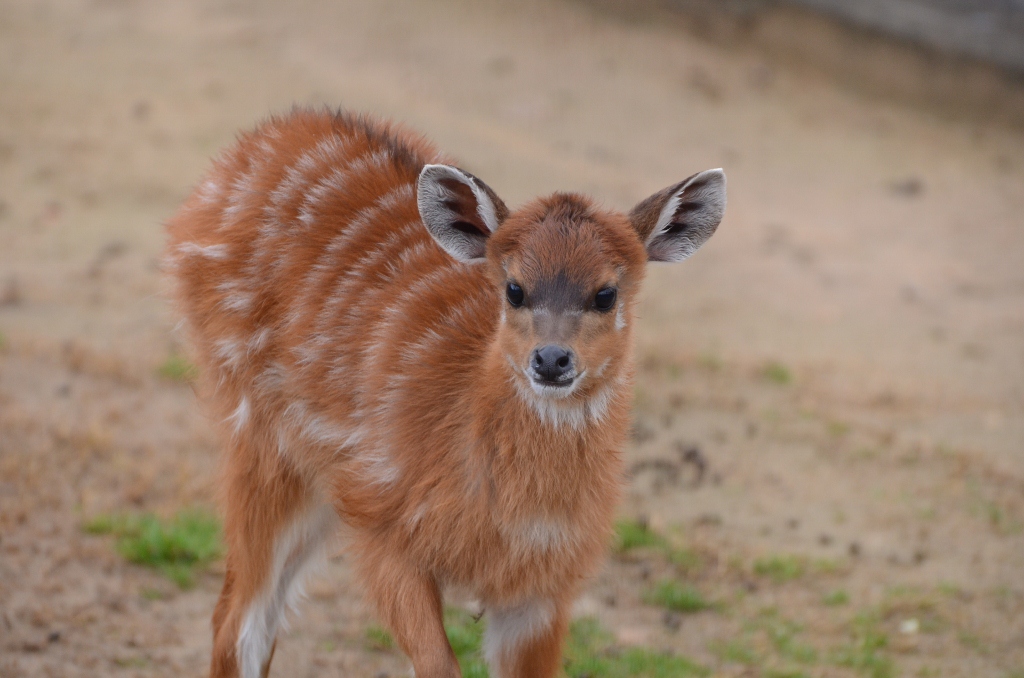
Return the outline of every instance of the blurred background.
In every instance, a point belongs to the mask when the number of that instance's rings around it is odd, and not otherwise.
[[[1019,0],[570,1],[430,0],[249,2],[112,0],[0,1],[0,676],[199,676],[207,670],[210,616],[221,580],[213,490],[218,444],[190,389],[193,372],[166,303],[159,267],[163,225],[219,149],[267,114],[298,104],[340,106],[401,120],[432,138],[512,205],[553,190],[583,190],[621,209],[701,169],[724,166],[729,178],[729,208],[715,239],[685,265],[652,267],[639,320],[635,423],[627,453],[630,481],[612,556],[579,603],[566,669],[574,676],[990,676],[1024,677],[1024,3]],[[277,648],[274,675],[406,676],[408,665],[363,607],[340,549]],[[474,653],[481,626],[454,609],[450,629],[469,675],[480,675]]]

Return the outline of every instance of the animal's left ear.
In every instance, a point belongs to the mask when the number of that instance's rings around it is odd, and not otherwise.
[[[629,215],[630,221],[647,248],[649,261],[677,262],[687,258],[709,239],[721,221],[726,205],[726,178],[722,169],[712,169],[696,174],[681,182],[655,194],[636,205]]]

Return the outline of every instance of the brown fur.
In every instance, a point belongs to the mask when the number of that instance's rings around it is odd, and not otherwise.
[[[647,261],[643,242],[626,215],[599,209],[583,196],[556,194],[508,214],[491,190],[502,225],[488,240],[486,263],[457,263],[435,243],[420,221],[414,188],[422,165],[445,160],[426,140],[391,125],[345,114],[297,110],[244,135],[224,154],[170,223],[167,263],[177,284],[177,300],[195,346],[206,402],[225,431],[226,578],[215,612],[211,676],[236,676],[244,667],[238,649],[249,646],[267,671],[275,626],[261,636],[258,611],[285,599],[295,574],[332,529],[324,505],[348,527],[366,594],[422,678],[458,676],[458,667],[444,634],[441,615],[444,589],[468,589],[490,611],[527,605],[539,622],[523,626],[510,611],[508,628],[530,628],[511,647],[496,639],[497,676],[552,676],[557,672],[570,602],[597,566],[605,549],[623,474],[620,454],[627,430],[632,389],[632,310]],[[571,347],[587,379],[565,400],[540,405],[512,364],[526,365],[534,347],[549,340]],[[585,303],[602,286],[615,284],[622,312],[545,313],[510,307],[503,297],[509,279],[561,310]],[[552,408],[546,421],[538,408]]]

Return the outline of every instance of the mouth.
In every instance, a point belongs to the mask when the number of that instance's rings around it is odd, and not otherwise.
[[[555,398],[557,399],[566,397],[573,393],[587,372],[578,373],[574,372],[563,377],[557,380],[548,380],[543,378],[530,369],[524,371],[532,389],[537,395]]]
[[[575,381],[575,377],[554,381],[545,379],[531,375],[531,379],[534,385],[542,388],[565,389],[571,387]]]

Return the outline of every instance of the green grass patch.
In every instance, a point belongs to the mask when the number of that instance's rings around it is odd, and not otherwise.
[[[815,574],[826,575],[833,575],[838,574],[845,568],[845,564],[841,560],[826,558],[818,558],[811,563],[812,569]]]
[[[700,367],[711,372],[719,372],[724,366],[724,360],[718,355],[711,352],[706,352],[699,355],[697,359],[697,362]]]
[[[563,664],[567,676],[574,678],[699,678],[709,675],[709,670],[684,657],[637,647],[624,649],[617,646],[612,635],[600,626],[594,618],[583,618],[571,624],[563,655]],[[486,624],[483,620],[477,620],[466,611],[449,607],[445,612],[445,628],[449,641],[458,661],[464,678],[488,678],[489,673],[481,654],[481,645]],[[393,642],[390,635],[379,627],[369,627],[366,633],[367,643],[388,644],[383,649],[391,649]]]
[[[709,670],[684,657],[648,649],[634,647],[626,650],[619,656],[608,662],[608,669],[605,673],[595,672],[586,674],[596,678],[605,676],[609,678],[628,677],[659,678],[681,678],[687,676],[706,676]]]
[[[827,422],[826,427],[828,434],[834,437],[842,437],[846,435],[850,432],[850,425],[844,422],[836,420]]]
[[[783,617],[776,607],[768,607],[759,611],[755,616],[744,623],[740,637],[727,642],[721,641],[708,647],[721,661],[740,664],[757,669],[756,674],[764,677],[771,676],[797,678],[808,675],[804,667],[816,665],[820,658],[818,649],[800,639],[804,628],[801,624]]]
[[[158,367],[157,372],[160,377],[173,381],[184,382],[190,382],[195,380],[198,375],[198,368],[186,358],[177,354],[172,354],[165,362]]]
[[[1001,507],[991,502],[987,504],[985,509],[990,525],[1002,535],[1020,534],[1024,530],[1024,524],[1019,520],[1008,517]]]
[[[174,581],[183,589],[193,586],[196,572],[221,556],[221,531],[219,522],[215,516],[201,510],[186,510],[179,513],[169,520],[163,520],[151,514],[133,515],[106,515],[97,517],[84,525],[85,531],[94,534],[111,534],[116,536],[116,548],[123,557],[133,563],[155,568]]]
[[[710,645],[709,649],[722,661],[740,664],[757,669],[756,674],[761,676],[798,677],[807,675],[804,667],[816,665],[819,661],[819,650],[799,638],[804,629],[803,625],[782,616],[777,608],[773,606],[762,609],[744,623],[740,637]]]
[[[814,647],[798,641],[796,636],[803,628],[790,622],[784,621],[777,625],[767,628],[766,630],[771,641],[780,657],[802,664],[815,664],[818,659],[818,652]]]
[[[968,631],[961,631],[958,635],[959,642],[965,647],[983,654],[987,652],[987,649],[980,637],[976,634]]]
[[[700,568],[703,563],[701,556],[694,550],[686,547],[678,548],[673,547],[665,536],[653,530],[644,521],[631,521],[627,520],[616,523],[613,547],[614,551],[621,554],[637,549],[649,549],[659,551],[681,573],[691,573]]]
[[[791,371],[785,366],[777,362],[771,362],[764,367],[762,371],[763,378],[771,382],[782,385],[788,384],[793,381],[793,377]]]
[[[873,613],[863,613],[856,616],[850,624],[851,641],[832,653],[831,660],[836,665],[850,668],[870,678],[894,678],[897,674],[895,665],[885,652],[888,645],[888,636],[880,629],[878,616]]]
[[[465,611],[457,608],[448,608],[445,612],[445,628],[448,639],[459,663],[463,678],[487,678],[488,674],[486,665],[480,652],[485,624]]]
[[[615,646],[611,635],[602,629],[595,619],[585,618],[576,621],[572,624],[565,650],[564,663],[566,674],[571,678],[683,678],[708,676],[710,670],[684,657],[638,647],[622,649]]]
[[[840,606],[847,605],[850,600],[848,593],[844,590],[840,589],[826,593],[822,599],[823,604],[827,606]]]
[[[671,549],[668,553],[668,559],[679,571],[684,573],[693,572],[699,569],[703,563],[701,556],[694,550],[687,548],[682,548],[678,549]]]
[[[802,625],[782,617],[776,608],[769,608],[764,610],[749,624],[748,628],[763,632],[779,657],[790,662],[795,662],[801,664],[812,664],[817,662],[818,654],[816,649],[799,641],[798,636],[803,630]]]
[[[755,574],[770,578],[777,583],[782,583],[800,578],[806,573],[807,567],[806,559],[792,555],[778,555],[756,559],[753,568]]]
[[[164,592],[158,589],[150,587],[143,587],[140,591],[140,596],[146,600],[163,600],[166,596]]]
[[[664,536],[652,530],[644,521],[618,521],[615,526],[614,548],[616,552],[622,553],[641,548],[667,549],[669,545]]]
[[[705,598],[701,592],[694,587],[683,585],[673,580],[663,580],[644,594],[644,602],[657,605],[673,611],[685,613],[695,613],[711,608],[715,606]]]
[[[881,620],[888,621],[894,620],[902,622],[913,619],[917,624],[919,631],[923,633],[939,633],[948,627],[948,623],[941,613],[936,593],[919,588],[901,587],[892,587],[886,593],[885,599],[874,609]]]
[[[730,641],[713,643],[710,647],[711,652],[722,661],[740,664],[748,666],[754,666],[760,664],[760,658],[757,652],[751,645],[744,641],[734,639]]]
[[[395,646],[393,638],[389,632],[380,626],[372,625],[366,629],[364,636],[364,645],[367,649],[375,651],[384,652],[391,651]]]

